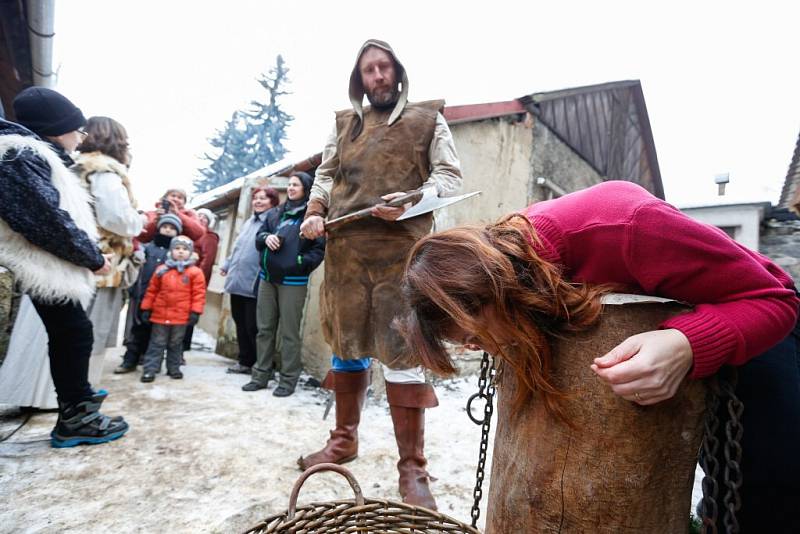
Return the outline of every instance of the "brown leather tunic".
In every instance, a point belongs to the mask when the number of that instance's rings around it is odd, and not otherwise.
[[[405,260],[414,243],[429,232],[432,224],[432,215],[428,214],[400,222],[392,222],[369,218],[346,225],[328,235],[325,259],[325,277],[321,291],[321,311],[323,332],[334,353],[343,360],[372,356],[393,368],[407,368],[408,347],[392,324],[396,317],[404,315],[407,309],[399,290]],[[419,188],[429,176],[430,166],[428,151],[433,138],[437,113],[443,108],[443,100],[407,104],[401,119],[388,127],[389,110],[365,109],[363,131],[351,141],[353,129],[358,119],[353,110],[337,112],[337,150],[339,165],[331,188],[328,217],[335,218],[379,203],[382,195],[398,191],[407,191]]]

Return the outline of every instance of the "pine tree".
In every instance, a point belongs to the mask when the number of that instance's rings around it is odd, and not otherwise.
[[[250,102],[251,110],[245,113],[249,127],[247,141],[253,148],[254,163],[259,168],[282,159],[286,153],[282,143],[286,138],[286,130],[288,123],[294,119],[282,110],[277,101],[283,95],[289,94],[284,88],[288,80],[287,78],[288,70],[281,55],[277,55],[276,66],[270,70],[268,75],[262,74],[257,81],[269,93],[269,102],[263,103],[255,100]]]
[[[265,103],[258,100],[251,101],[249,109],[235,111],[222,130],[217,130],[209,142],[218,155],[205,153],[203,158],[207,163],[207,167],[199,169],[201,176],[193,181],[196,192],[203,192],[223,185],[283,158],[285,153],[283,142],[286,138],[286,130],[288,123],[294,119],[281,109],[278,100],[282,96],[290,93],[284,89],[288,82],[288,70],[282,57],[278,54],[275,66],[266,74],[262,74],[256,81],[269,93]]]

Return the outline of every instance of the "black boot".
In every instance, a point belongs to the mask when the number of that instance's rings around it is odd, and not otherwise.
[[[113,370],[114,374],[123,374],[136,371],[137,366],[140,362],[140,355],[135,352],[128,349],[123,356],[123,361],[118,367]]]
[[[59,400],[59,416],[55,427],[51,432],[51,447],[60,448],[71,447],[82,444],[99,444],[117,439],[125,434],[130,426],[120,417],[111,418],[100,413],[99,408],[105,398],[105,391],[102,390],[89,399],[74,403],[64,403]]]

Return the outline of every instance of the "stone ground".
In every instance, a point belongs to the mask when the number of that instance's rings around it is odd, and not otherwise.
[[[153,384],[140,383],[138,374],[112,375],[120,350],[114,348],[107,353],[102,385],[111,392],[104,406],[106,414],[123,414],[132,427],[125,437],[109,444],[62,449],[50,449],[48,436],[57,416],[53,413],[37,414],[7,441],[0,443],[0,533],[186,532],[240,532],[268,515],[286,510],[291,489],[300,472],[294,462],[301,454],[311,452],[324,444],[334,414],[322,421],[326,395],[319,390],[300,387],[293,396],[281,399],[271,396],[271,390],[248,393],[239,390],[248,377],[224,373],[231,361],[205,350],[189,351],[182,381],[159,375]],[[480,430],[465,414],[465,401],[477,388],[476,378],[443,382],[437,385],[441,406],[428,412],[427,452],[431,474],[439,479],[431,485],[441,512],[469,523]],[[363,416],[359,459],[347,465],[361,484],[365,496],[399,500],[396,488],[396,448],[387,404],[369,398]],[[337,474],[323,473],[309,479],[300,495],[300,503],[351,497],[349,486]],[[0,407],[0,437],[5,436],[24,420],[15,409]]]

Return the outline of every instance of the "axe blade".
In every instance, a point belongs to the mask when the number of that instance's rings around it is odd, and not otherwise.
[[[435,188],[429,187],[424,190],[423,198],[417,203],[410,208],[397,219],[398,221],[407,219],[431,212],[438,209],[460,202],[468,198],[482,194],[481,190],[453,197],[438,197]]]

